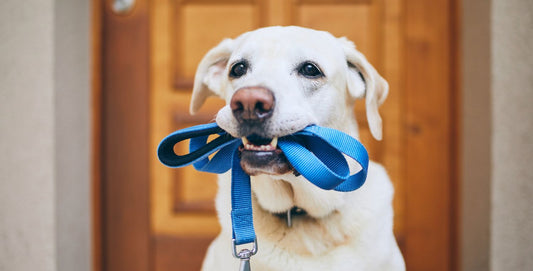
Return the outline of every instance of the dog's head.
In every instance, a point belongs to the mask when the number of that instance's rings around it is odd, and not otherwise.
[[[269,27],[246,33],[234,39],[226,39],[207,53],[200,63],[196,74],[190,110],[194,114],[209,96],[215,95],[225,99],[227,105],[218,112],[216,119],[219,126],[235,137],[244,139],[241,150],[241,165],[246,173],[253,176],[254,203],[260,206],[254,217],[262,222],[257,224],[258,233],[271,232],[268,228],[279,228],[282,221],[271,214],[281,213],[297,206],[305,209],[313,223],[299,223],[308,227],[305,233],[317,235],[323,233],[322,224],[332,220],[331,214],[345,206],[345,197],[338,192],[322,190],[292,174],[293,169],[280,149],[276,147],[277,138],[291,134],[313,124],[334,128],[357,137],[358,133],[353,108],[356,99],[366,99],[366,114],[372,135],[379,141],[382,137],[382,124],[378,109],[388,94],[388,84],[351,42],[344,38],[337,38],[326,32],[291,26],[293,27]],[[329,239],[333,242],[344,242],[343,234],[334,235]],[[317,252],[325,248],[314,248],[310,246],[304,250]],[[337,232],[354,230],[351,226]],[[322,219],[329,216],[329,220]]]
[[[227,105],[219,111],[216,120],[219,126],[235,137],[243,138],[242,159],[242,167],[249,175],[266,174],[283,174],[293,170],[276,145],[276,139],[300,130],[311,124],[326,126],[345,131],[357,137],[357,127],[353,118],[353,102],[359,98],[365,98],[367,117],[372,135],[379,141],[382,137],[382,121],[377,109],[387,96],[388,85],[361,53],[355,49],[353,43],[344,38],[335,38],[330,33],[292,26],[294,27],[269,27],[246,33],[233,40],[228,38],[208,52],[200,63],[197,70],[190,109],[191,113],[196,113],[209,95],[216,95],[226,100]]]

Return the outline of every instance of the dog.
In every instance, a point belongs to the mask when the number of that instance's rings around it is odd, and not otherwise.
[[[277,138],[294,133],[312,124],[333,128],[358,138],[358,126],[353,115],[355,99],[364,99],[370,132],[379,141],[382,137],[382,122],[377,108],[384,102],[388,92],[388,84],[348,39],[335,37],[327,32],[292,26],[273,26],[245,33],[234,39],[225,39],[204,56],[197,69],[190,107],[191,114],[197,112],[207,98],[215,94],[227,103],[216,115],[216,123],[233,137],[244,139],[240,149],[241,167],[251,177],[254,224],[259,244],[258,253],[250,259],[253,271],[270,270],[366,270],[405,270],[404,261],[393,234],[393,187],[384,168],[375,162],[370,162],[367,181],[360,189],[349,193],[322,190],[306,180],[294,170],[276,144]],[[216,208],[222,231],[209,247],[201,270],[238,270],[240,261],[231,254],[232,235],[230,214],[231,206],[230,192],[231,174],[226,173],[219,176]],[[349,166],[352,174],[361,169],[355,162]],[[290,210],[295,215],[287,215]]]

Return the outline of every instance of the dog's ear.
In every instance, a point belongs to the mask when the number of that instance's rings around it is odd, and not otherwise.
[[[214,95],[223,96],[223,81],[225,77],[225,73],[224,73],[227,62],[233,50],[234,41],[231,39],[225,39],[215,47],[208,51],[199,64],[196,72],[193,89],[190,106],[190,113],[192,114],[196,113],[208,97]]]
[[[347,61],[347,88],[350,95],[354,98],[365,98],[366,112],[371,134],[378,140],[382,140],[382,120],[379,113],[378,108],[384,101],[387,96],[389,88],[388,84],[378,73],[375,69],[366,59],[363,54],[356,50],[355,45],[344,37],[339,39],[342,45]]]

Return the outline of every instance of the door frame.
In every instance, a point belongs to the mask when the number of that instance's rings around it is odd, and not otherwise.
[[[93,99],[92,126],[92,162],[93,176],[92,180],[93,210],[93,271],[114,270],[147,271],[152,269],[150,232],[149,223],[149,156],[151,152],[149,148],[149,22],[148,12],[149,0],[136,0],[133,9],[125,13],[118,15],[111,10],[112,0],[92,0],[92,44]]]
[[[149,149],[149,39],[149,0],[137,0],[134,9],[123,15],[117,15],[110,11],[110,0],[92,0],[92,138],[93,271],[147,271],[153,269],[153,257],[150,253],[152,245],[149,223],[149,168],[148,155],[155,153]],[[404,119],[408,131],[405,140],[407,155],[406,165],[414,165],[405,170],[406,187],[410,194],[405,203],[406,238],[402,240],[406,255],[424,250],[430,252],[428,257],[407,262],[409,270],[434,270],[431,266],[440,266],[442,270],[457,270],[459,261],[458,230],[460,158],[459,143],[461,122],[460,113],[460,57],[459,53],[460,37],[460,0],[403,0],[402,32],[403,66],[407,76],[401,80],[406,93],[404,104],[406,115]],[[440,163],[431,168],[420,168],[415,166],[428,159],[439,159]],[[423,212],[409,212],[418,206],[426,206]],[[436,88],[445,96],[432,96]],[[420,104],[421,100],[435,101],[434,104]],[[127,68],[133,65],[139,68],[133,70]],[[430,253],[435,250],[446,253]],[[434,204],[428,206],[428,199]],[[437,32],[437,36],[428,33]]]

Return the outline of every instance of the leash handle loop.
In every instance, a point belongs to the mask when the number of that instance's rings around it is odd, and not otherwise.
[[[214,123],[207,124],[195,126],[173,132],[162,140],[158,147],[158,157],[161,163],[169,167],[175,168],[187,166],[193,164],[197,170],[200,170],[215,173],[221,173],[225,172],[231,168],[231,163],[229,163],[227,158],[223,159],[227,154],[228,150],[233,149],[227,147],[240,144],[240,139],[236,139],[232,137]],[[178,155],[174,152],[174,146],[178,143],[190,138],[190,154]],[[208,137],[214,134],[220,134],[218,137],[207,144]],[[214,163],[210,163],[208,156],[217,151],[222,152],[217,154],[213,157]]]

